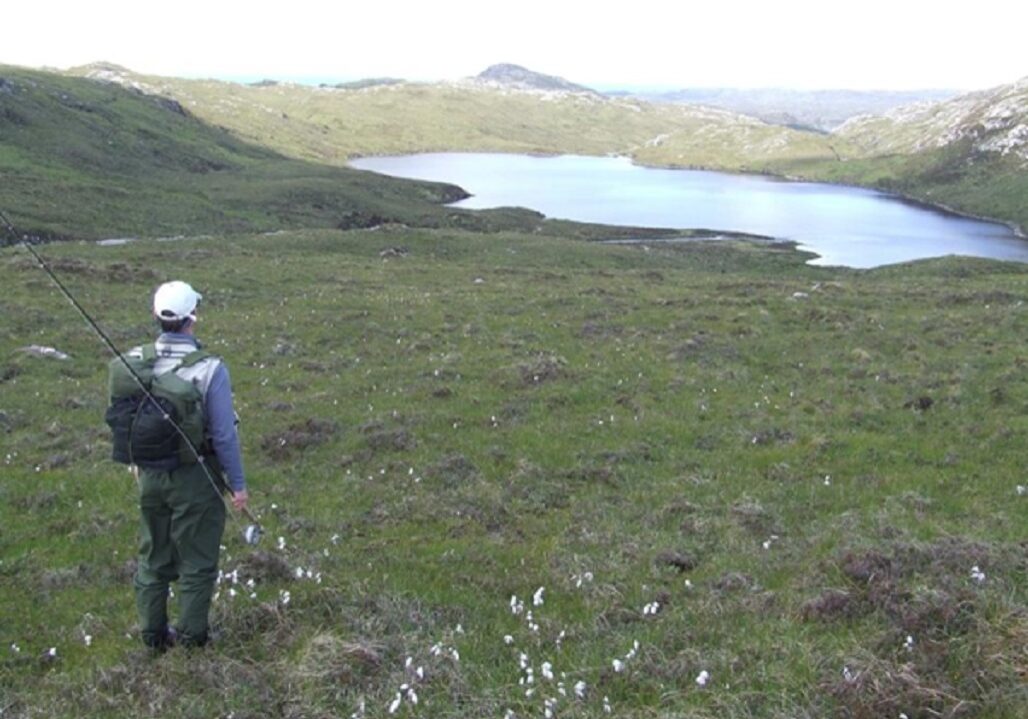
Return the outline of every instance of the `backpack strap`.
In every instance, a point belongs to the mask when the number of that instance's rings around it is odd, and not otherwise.
[[[142,354],[142,358],[146,364],[152,365],[155,363],[157,355],[155,343],[149,343],[151,344],[146,344],[141,347]]]
[[[183,367],[190,367],[214,355],[202,349],[197,349],[187,355],[176,365],[175,369]]]

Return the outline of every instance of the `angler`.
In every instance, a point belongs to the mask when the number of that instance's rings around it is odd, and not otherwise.
[[[30,237],[21,234],[1,211],[0,221],[15,242],[20,243],[116,358],[109,365],[111,405],[106,418],[114,431],[114,460],[131,464],[141,490],[142,539],[135,585],[144,642],[160,652],[172,645],[180,634],[184,645],[203,645],[208,639],[208,617],[225,519],[224,493],[230,493],[233,505],[251,521],[244,533],[244,542],[256,546],[264,531],[248,506],[248,496],[243,472],[229,375],[221,359],[202,351],[194,336],[200,294],[183,282],[164,283],[154,295],[153,314],[163,332],[156,342],[123,355],[30,243]],[[167,607],[170,581],[180,580],[180,632],[168,626]],[[209,489],[202,487],[197,477],[206,479]],[[217,507],[212,507],[211,497],[217,497]],[[229,475],[227,487],[221,473]]]
[[[153,296],[153,315],[162,332],[153,344],[137,347],[111,361],[109,368],[110,405],[106,418],[114,433],[114,459],[139,467],[141,534],[139,561],[134,584],[143,642],[159,652],[176,643],[188,646],[203,646],[208,640],[208,615],[217,575],[219,551],[226,518],[225,503],[212,475],[225,476],[234,508],[247,513],[248,496],[242,461],[229,374],[222,359],[203,350],[194,335],[201,295],[185,282],[175,281],[160,285]],[[173,629],[168,620],[169,583],[178,580],[179,617]]]

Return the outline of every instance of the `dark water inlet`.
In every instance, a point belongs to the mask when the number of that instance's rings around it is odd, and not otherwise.
[[[937,210],[873,190],[846,186],[787,181],[764,176],[649,168],[633,165],[628,158],[568,156],[548,157],[503,154],[439,153],[404,156],[362,158],[351,163],[353,167],[400,177],[456,183],[474,196],[454,206],[478,209],[506,206],[528,207],[553,218],[618,225],[682,228],[701,228],[765,235],[797,242],[801,248],[819,254],[814,264],[865,268],[936,256],[959,255],[1028,262],[1028,242],[1003,224],[968,218]]]

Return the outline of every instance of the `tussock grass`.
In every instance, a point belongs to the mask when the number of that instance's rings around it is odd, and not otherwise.
[[[76,294],[122,347],[149,336],[145,312],[154,283],[185,276],[205,294],[199,335],[228,360],[239,405],[248,477],[268,535],[258,549],[240,543],[241,522],[230,522],[213,616],[219,638],[206,650],[150,657],[139,647],[130,582],[137,524],[133,478],[111,462],[103,425],[105,350],[16,247],[0,253],[0,437],[0,583],[0,708],[5,716],[391,716],[471,717],[603,715],[746,717],[1016,717],[1024,705],[1026,588],[1024,454],[1026,269],[1019,265],[952,258],[862,272],[805,266],[800,253],[731,241],[650,248],[598,245],[543,235],[397,229],[315,231],[104,247],[63,242],[43,248]],[[31,343],[69,353],[65,361],[19,351]]]

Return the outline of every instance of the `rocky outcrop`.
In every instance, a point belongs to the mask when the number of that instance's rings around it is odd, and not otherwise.
[[[533,90],[597,94],[593,89],[573,83],[563,78],[539,73],[514,64],[497,64],[491,66],[478,75],[474,79],[481,82],[520,89]]]
[[[913,105],[897,109],[879,117],[861,117],[850,120],[837,130],[836,134],[858,144],[871,154],[905,154],[946,147],[954,143],[969,141],[974,152],[1013,156],[1028,161],[1028,76],[1018,82],[960,96],[947,102]]]

